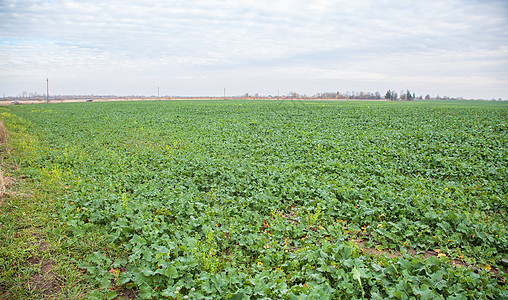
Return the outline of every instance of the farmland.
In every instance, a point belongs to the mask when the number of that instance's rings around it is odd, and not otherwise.
[[[106,241],[102,247],[77,259],[76,263],[97,287],[89,296],[112,299],[126,289],[133,289],[140,298],[207,299],[229,298],[276,299],[426,298],[451,299],[508,297],[505,272],[508,260],[508,105],[504,103],[462,101],[433,102],[261,101],[185,101],[77,103],[1,107],[0,117],[12,134],[13,154],[26,181],[53,187],[56,200],[54,216],[65,230],[64,246],[78,253],[81,239],[99,237]]]

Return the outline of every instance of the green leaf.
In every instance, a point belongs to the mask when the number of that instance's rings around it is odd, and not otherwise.
[[[361,286],[361,275],[359,270],[355,267],[354,266],[352,270],[353,276],[353,278],[357,280],[360,284]]]
[[[414,285],[412,290],[414,295],[421,297],[423,299],[428,299],[432,298],[433,294],[434,294],[432,290],[426,285],[422,285],[418,288],[417,289]]]
[[[87,294],[86,298],[90,300],[99,300],[103,299],[103,296],[101,292],[102,291],[96,290]]]
[[[353,276],[353,278],[357,280],[359,283],[362,290],[362,298],[364,298],[365,294],[362,284],[361,279],[361,274],[359,270],[355,267],[354,266],[352,270]]]
[[[241,300],[247,298],[246,294],[242,291],[237,293],[232,297],[229,299],[233,300]]]
[[[144,276],[150,276],[154,274],[154,273],[151,269],[147,267],[144,267],[140,270]]]
[[[173,266],[169,266],[165,271],[164,273],[167,277],[175,279],[179,277],[177,269]]]
[[[117,296],[117,294],[115,290],[110,290],[106,295],[106,299],[110,300],[116,298]]]
[[[131,273],[120,273],[118,280],[118,284],[123,285],[124,285],[131,281],[132,280]]]
[[[126,265],[127,264],[127,260],[124,258],[119,258],[114,261],[113,266],[115,268],[119,268]]]

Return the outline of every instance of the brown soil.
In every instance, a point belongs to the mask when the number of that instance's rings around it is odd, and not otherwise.
[[[5,127],[2,121],[0,119],[0,144],[3,145],[1,146],[6,145],[7,139],[7,132]]]
[[[385,255],[390,258],[402,257],[403,255],[401,252],[393,250],[378,250],[374,248],[366,246],[366,241],[353,239],[351,241],[361,248],[364,253],[374,255],[377,259],[378,255]],[[479,271],[484,268],[477,266],[468,264],[461,260],[455,259],[451,259],[448,264],[459,267],[464,267],[472,270]],[[419,254],[423,256],[423,258],[428,258],[433,256],[438,257],[439,253],[435,251],[429,250],[425,252],[421,253],[417,252],[416,250],[407,248],[406,251],[411,254],[412,258]],[[499,270],[495,268],[491,268],[488,272],[495,276],[499,278]],[[505,267],[501,270],[505,273],[508,271]]]
[[[389,258],[393,258],[402,257],[403,255],[400,251],[392,250],[379,250],[373,247],[367,247],[366,245],[367,241],[363,240],[355,239],[350,240],[359,247],[363,253],[376,256],[376,258],[380,255],[384,255]],[[407,253],[414,257],[420,254],[424,258],[435,257],[439,257],[439,253],[435,251],[430,250],[423,252],[418,252],[413,249],[406,248]],[[481,266],[471,265],[461,260],[455,259],[449,261],[450,265],[461,267],[465,267],[475,271],[479,271],[485,268],[481,268]],[[289,222],[300,223],[297,221],[296,208],[293,206],[291,206],[290,210],[280,216],[284,218]],[[506,273],[508,272],[507,268],[503,267],[501,271],[495,268],[488,269],[488,272],[499,278],[499,271]],[[316,228],[310,228],[310,230],[316,231]],[[264,226],[266,229],[266,222]]]
[[[36,267],[36,272],[29,279],[27,284],[31,287],[34,287],[38,294],[39,294],[44,298],[48,299],[62,291],[62,287],[66,282],[55,272],[58,266],[56,262],[50,259],[43,258],[43,253],[51,250],[48,243],[45,241],[44,237],[37,231],[32,228],[27,229],[36,240],[31,243],[38,246],[37,247],[32,256],[27,260],[27,264],[31,265]]]
[[[125,289],[118,293],[121,299],[135,299],[137,298],[137,294],[135,290],[131,289]]]
[[[27,260],[27,262],[32,265],[37,265],[38,270],[29,280],[28,284],[33,287],[39,294],[45,298],[49,298],[53,295],[58,293],[62,291],[62,286],[64,283],[60,277],[56,274],[55,270],[57,266],[56,262],[48,259],[40,259],[33,257]]]

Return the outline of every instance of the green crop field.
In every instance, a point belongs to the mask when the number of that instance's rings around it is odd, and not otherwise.
[[[59,245],[68,250],[81,277],[94,285],[86,297],[112,299],[128,290],[141,299],[359,299],[502,299],[507,297],[508,235],[508,103],[464,101],[375,102],[320,101],[167,101],[78,103],[0,107],[0,116],[9,132],[12,159],[20,167],[11,172],[23,177],[23,181],[45,190],[55,199],[50,212],[61,230]],[[8,253],[2,251],[2,273],[11,267]],[[85,240],[98,240],[98,247],[84,248]]]

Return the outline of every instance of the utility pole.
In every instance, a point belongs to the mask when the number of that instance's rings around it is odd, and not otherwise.
[[[278,89],[277,100],[279,100],[280,89],[279,91]]]
[[[46,79],[47,83],[47,92],[46,96],[47,100],[47,103],[49,103],[49,79],[48,78]]]
[[[159,98],[160,97],[159,88],[160,87],[157,87],[158,91],[157,97]]]
[[[226,88],[224,88],[224,99],[226,99]]]

